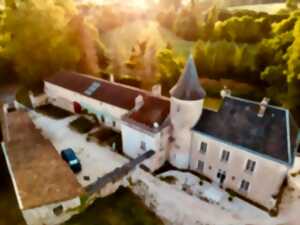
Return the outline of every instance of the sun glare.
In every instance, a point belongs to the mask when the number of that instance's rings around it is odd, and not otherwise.
[[[141,9],[145,9],[149,7],[149,2],[157,2],[157,0],[82,0],[82,2],[92,2],[100,5],[105,4],[118,3],[126,6],[133,7]]]

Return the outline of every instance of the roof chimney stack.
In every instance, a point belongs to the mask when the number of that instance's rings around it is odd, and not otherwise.
[[[155,85],[152,87],[152,94],[155,96],[161,96],[162,94],[162,86],[159,84]]]
[[[227,86],[223,86],[225,87],[221,90],[220,94],[223,99],[226,97],[232,96],[230,95],[232,94],[230,88],[229,90]]]
[[[260,104],[260,106],[259,111],[257,116],[261,118],[263,118],[265,114],[265,113],[270,101],[270,99],[265,97]]]
[[[142,95],[140,95],[136,97],[135,100],[135,105],[134,109],[137,110],[139,110],[144,104],[144,99]]]
[[[110,78],[110,82],[114,83],[115,81],[114,75],[112,74],[110,74],[109,80]]]

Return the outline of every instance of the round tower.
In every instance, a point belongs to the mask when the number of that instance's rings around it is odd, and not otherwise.
[[[204,100],[206,93],[200,84],[196,67],[192,55],[188,60],[183,73],[181,77],[177,83],[170,92],[171,96],[171,110],[170,114],[172,126],[172,138],[173,140],[169,154],[169,162],[174,166],[181,169],[188,169],[189,165],[191,148],[191,129],[195,126],[197,122],[200,118],[203,110],[203,106]]]

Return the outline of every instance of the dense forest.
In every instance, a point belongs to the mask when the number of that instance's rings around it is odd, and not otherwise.
[[[61,69],[69,69],[106,78],[113,72],[117,81],[130,83],[144,88],[148,88],[157,83],[162,83],[165,95],[175,83],[180,75],[187,55],[178,54],[174,49],[181,46],[175,46],[166,41],[163,47],[156,46],[151,35],[140,40],[130,47],[130,55],[126,60],[120,61],[112,52],[109,46],[104,43],[102,37],[112,30],[116,29],[137,20],[149,20],[154,21],[162,27],[191,45],[190,51],[194,56],[201,79],[210,97],[218,95],[224,84],[228,84],[235,94],[257,100],[264,96],[268,96],[272,99],[274,104],[283,105],[293,110],[298,110],[300,106],[300,13],[297,6],[297,0],[287,0],[285,9],[280,10],[277,14],[271,14],[246,10],[229,10],[195,0],[191,0],[190,4],[183,4],[181,0],[160,0],[158,4],[146,11],[130,10],[113,5],[98,6],[90,4],[77,6],[73,0],[6,0],[6,8],[0,13],[0,77],[1,81],[16,80],[27,86],[33,86],[39,83],[43,77],[48,76]]]

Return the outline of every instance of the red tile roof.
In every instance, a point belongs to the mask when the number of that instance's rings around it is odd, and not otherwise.
[[[45,81],[67,89],[81,94],[86,96],[129,111],[135,107],[135,100],[139,95],[143,96],[144,100],[144,106],[137,111],[129,114],[128,118],[140,124],[148,126],[153,128],[153,123],[157,122],[160,126],[169,114],[170,104],[169,99],[164,97],[155,96],[151,93],[140,89],[117,83],[111,82],[98,78],[92,77],[87,75],[74,72],[62,71],[47,79]],[[84,93],[90,86],[95,81],[100,83],[101,85],[90,97]]]
[[[137,111],[132,112],[129,116],[128,118],[146,125],[150,127],[154,127],[154,123],[156,123],[160,126],[161,126],[166,118],[169,114],[170,110],[170,104],[169,100],[150,97],[146,97],[144,100],[144,105]]]
[[[54,203],[70,200],[85,194],[83,187],[78,182],[76,177],[66,163],[62,159],[52,144],[48,140],[44,138],[40,132],[35,126],[26,112],[20,111],[16,111],[8,113],[6,123],[7,123],[10,140],[5,141],[7,156],[11,166],[19,196],[22,209],[30,209]]]

